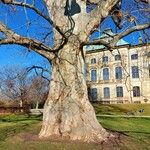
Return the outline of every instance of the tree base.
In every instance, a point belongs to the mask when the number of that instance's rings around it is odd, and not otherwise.
[[[90,142],[99,143],[106,141],[111,137],[114,137],[114,135],[106,131],[99,123],[96,118],[94,110],[92,106],[88,100],[83,102],[85,103],[76,103],[70,102],[66,104],[65,100],[60,106],[60,103],[52,103],[52,102],[46,105],[44,110],[43,123],[41,131],[39,135],[40,138],[45,138],[63,140],[77,141],[81,142],[85,142],[92,143]]]
[[[110,133],[107,132],[107,136],[105,137],[104,138],[104,134],[100,139],[98,135],[97,138],[95,135],[95,138],[88,137],[84,138],[83,137],[81,138],[73,136],[73,138],[69,137],[67,137],[56,135],[47,136],[47,137],[39,135],[39,139],[42,140],[46,140],[54,142],[64,142],[71,143],[71,142],[75,143],[73,142],[78,143],[93,143],[102,145],[105,144],[103,145],[107,144],[118,143],[118,139],[117,138],[114,134]]]

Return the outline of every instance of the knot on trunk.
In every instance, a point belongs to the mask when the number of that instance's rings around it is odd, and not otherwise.
[[[73,34],[69,37],[68,42],[68,43],[70,46],[71,47],[74,49],[74,48],[77,49],[80,47],[81,42],[78,36],[79,35],[75,35]]]

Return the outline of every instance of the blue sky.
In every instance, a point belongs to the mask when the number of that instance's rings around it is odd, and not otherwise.
[[[8,27],[12,29],[16,32],[24,36],[30,37],[31,38],[35,38],[38,40],[44,39],[43,38],[43,36],[52,30],[52,29],[46,21],[38,16],[32,11],[28,9],[26,9],[19,7],[6,7],[5,5],[1,4],[0,5],[0,11],[4,13],[0,13],[0,21],[4,22]],[[49,67],[49,64],[47,60],[36,53],[32,51],[29,52],[28,49],[25,48],[18,45],[0,45],[0,67],[19,66],[28,67],[34,65],[44,65],[48,67]],[[51,34],[45,43],[49,45],[51,45],[53,44],[52,39],[52,37]],[[40,7],[41,10],[43,10],[44,6],[40,0],[38,2],[37,8],[38,7]],[[31,22],[30,26],[27,26],[27,22],[29,21]],[[47,14],[46,8],[45,10],[45,14]],[[27,15],[24,13],[27,12]]]
[[[8,65],[9,66],[20,66],[18,67],[23,66],[28,67],[34,65],[42,65],[47,64],[47,60],[38,54],[34,52],[30,52],[29,54],[28,50],[22,47],[17,45],[12,45],[10,46],[6,45],[2,45],[4,46],[0,46],[0,67],[4,67]]]
[[[53,44],[53,39],[52,28],[47,21],[38,16],[32,11],[31,10],[19,7],[13,7],[15,6],[8,7],[0,3],[0,14],[0,21],[4,22],[4,23],[16,32],[24,36],[34,38],[41,41],[46,34],[50,32],[51,33],[48,37],[45,42],[45,44],[52,46]],[[15,66],[26,66],[28,67],[34,65],[44,65],[48,67],[49,69],[49,64],[47,60],[34,52],[33,51],[29,52],[26,48],[16,45],[5,45],[1,46],[0,47],[0,67]],[[113,32],[117,31],[115,25],[113,22],[110,16],[108,18],[104,20],[99,29],[101,32],[106,28],[112,28]],[[142,32],[136,32],[138,33],[133,33],[130,35],[124,38],[127,42],[134,44],[137,44],[139,36],[142,36]],[[48,14],[46,9],[42,2],[42,0],[38,0],[37,4],[36,2],[38,8],[43,11],[43,9],[46,15]],[[91,36],[94,37],[99,36],[100,33],[95,33]],[[32,22],[31,23],[30,26],[28,26],[28,21]],[[130,2],[130,0],[126,0],[126,2]],[[27,0],[28,3],[31,0]],[[144,19],[141,20],[144,22]],[[121,31],[119,30],[118,30],[119,33]],[[126,6],[124,6],[125,10]],[[125,28],[127,25],[126,23]],[[149,30],[148,33],[150,33]],[[125,3],[128,4],[130,3]]]

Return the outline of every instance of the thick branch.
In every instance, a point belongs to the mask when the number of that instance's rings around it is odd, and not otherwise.
[[[114,47],[119,40],[128,35],[132,33],[133,32],[142,30],[150,28],[150,23],[146,23],[148,24],[138,25],[128,29],[123,32],[121,32],[121,33],[116,35],[116,37],[115,35],[113,39],[110,43],[110,46],[113,47]]]
[[[5,4],[9,4],[19,6],[28,8],[32,10],[38,14],[40,16],[49,22],[56,30],[63,38],[66,38],[64,34],[59,27],[55,24],[54,23],[50,18],[49,16],[45,15],[38,9],[34,6],[34,2],[33,5],[28,4],[23,2],[14,1],[10,0],[0,0]]]
[[[83,46],[88,45],[103,45],[108,48],[110,48],[110,46],[109,42],[108,42],[103,39],[97,39],[99,40],[90,41],[82,43]]]
[[[117,42],[124,37],[132,33],[133,32],[143,30],[149,28],[150,28],[150,23],[146,23],[148,24],[138,25],[133,27],[126,30],[125,31],[113,36],[112,38],[113,39],[108,42],[103,39],[99,39],[94,41],[90,41],[88,42],[82,43],[83,47],[85,45],[103,45],[109,49],[111,49],[115,48]]]
[[[17,33],[14,32],[3,24],[4,23],[0,22],[0,32],[4,33],[6,36],[6,38],[2,39],[0,39],[0,45],[9,44],[17,44],[23,46],[32,50],[49,59],[52,59],[54,56],[53,52],[52,54],[52,49],[48,47],[39,41],[35,40],[25,37],[22,36],[17,34]]]
[[[97,2],[97,7],[92,11],[91,12],[88,16],[87,15],[88,19],[86,19],[86,23],[87,23],[85,30],[86,34],[89,36],[94,30],[94,29],[98,27],[98,26],[101,22],[103,18],[107,17],[110,12],[112,9],[120,0],[99,0],[98,4]]]

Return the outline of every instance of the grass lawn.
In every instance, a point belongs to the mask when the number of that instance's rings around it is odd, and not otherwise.
[[[23,131],[27,131],[31,129],[32,131],[32,127],[34,127],[37,123],[41,122],[42,119],[41,118],[36,116],[31,116],[29,119],[27,115],[17,115],[11,114],[13,115],[0,115],[0,141],[4,141],[7,138]]]
[[[150,104],[107,104],[105,105],[93,103],[94,109],[95,107],[96,114],[98,114],[103,115],[101,114],[108,115],[121,115],[132,114],[142,116],[150,116]],[[140,109],[144,109],[144,110],[141,114],[139,111]]]
[[[116,117],[118,118],[112,117],[98,117],[99,122],[103,125],[102,126],[109,130],[113,131],[117,131],[121,133],[122,133],[121,136],[120,143],[112,146],[113,145],[105,145],[105,147],[103,147],[97,144],[93,144],[73,143],[59,142],[59,143],[54,141],[52,142],[49,141],[33,140],[32,136],[34,135],[37,137],[41,127],[41,117],[39,116],[32,116],[29,118],[25,115],[1,115],[0,118],[0,150],[102,150],[100,149],[107,150],[150,150],[150,118],[128,118]],[[120,105],[120,109],[116,109],[115,113],[115,109],[111,109],[111,114],[124,114],[122,113],[131,110],[129,108],[129,107],[125,109],[121,108],[124,107]],[[114,108],[113,104],[112,106],[107,105],[106,104],[106,109],[110,108]],[[104,113],[105,107],[105,106],[100,106],[100,108],[102,108]],[[118,112],[118,110],[123,110],[123,112],[122,111]],[[144,106],[145,110],[147,109]],[[97,108],[98,110],[98,106],[96,106]]]

